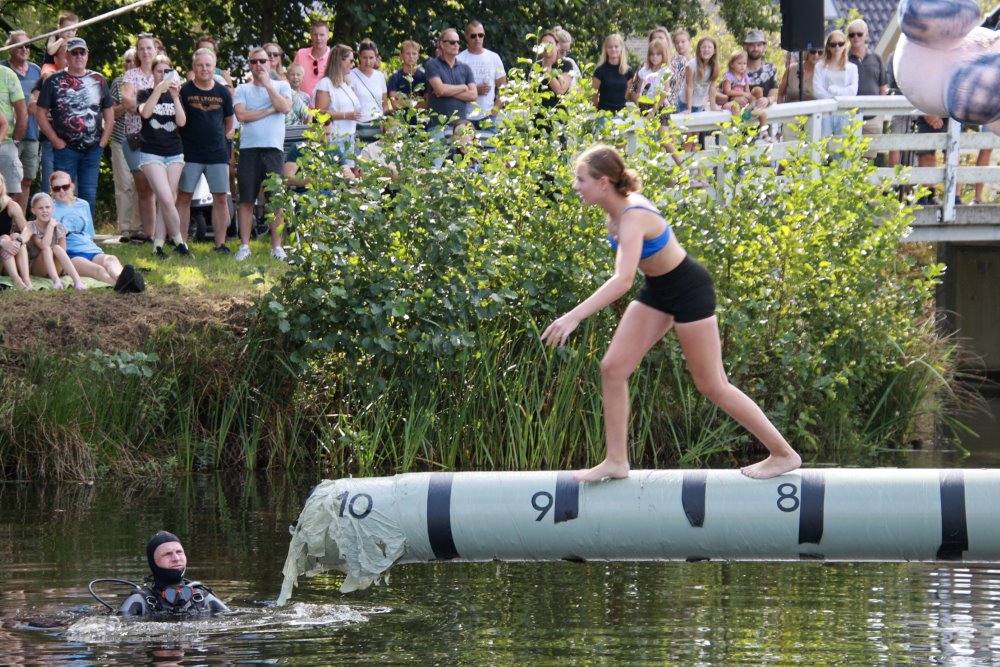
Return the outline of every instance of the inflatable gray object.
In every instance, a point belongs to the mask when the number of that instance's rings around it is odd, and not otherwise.
[[[368,587],[396,564],[449,561],[728,560],[933,561],[1000,562],[1000,470],[866,469],[802,469],[767,480],[753,480],[731,470],[634,470],[627,479],[582,485],[568,472],[411,473],[384,478],[356,478],[322,482],[311,493],[293,529],[279,604],[287,602],[299,577],[335,568],[345,574],[342,593]]]

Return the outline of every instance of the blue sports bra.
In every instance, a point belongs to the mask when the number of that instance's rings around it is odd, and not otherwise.
[[[667,245],[670,237],[671,227],[667,222],[664,232],[660,235],[652,239],[644,239],[640,260],[646,259],[662,249]],[[630,206],[623,210],[623,212],[633,209],[642,209],[653,213],[661,217],[666,222],[665,217],[658,211],[652,208],[641,206]],[[608,232],[608,240],[613,250],[617,251],[619,245],[616,239]]]

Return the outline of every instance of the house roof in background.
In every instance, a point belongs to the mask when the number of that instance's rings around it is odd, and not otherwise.
[[[826,0],[826,20],[847,18],[852,9],[857,11],[865,21],[868,26],[869,34],[868,44],[873,47],[880,42],[883,34],[890,25],[898,9],[899,0]]]

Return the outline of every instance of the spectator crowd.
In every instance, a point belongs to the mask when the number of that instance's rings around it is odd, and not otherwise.
[[[263,182],[270,174],[281,174],[294,184],[295,159],[304,131],[315,118],[324,118],[330,158],[350,178],[360,152],[378,155],[377,141],[392,115],[416,123],[418,108],[436,137],[469,126],[481,137],[496,131],[508,72],[499,54],[488,48],[488,28],[479,20],[441,31],[423,63],[421,43],[407,39],[399,47],[400,68],[386,77],[377,45],[366,38],[355,47],[330,43],[329,26],[321,20],[310,25],[310,44],[288,53],[275,42],[252,48],[247,55],[248,73],[240,83],[218,59],[217,43],[210,34],[197,37],[187,69],[155,35],[143,33],[122,56],[120,75],[110,80],[88,67],[88,42],[76,33],[77,16],[65,11],[58,19],[59,32],[44,44],[41,67],[34,60],[27,33],[11,31],[0,71],[0,248],[3,270],[18,288],[30,288],[32,275],[50,277],[54,284],[82,288],[81,276],[105,281],[122,291],[141,291],[143,277],[92,243],[100,163],[106,147],[110,149],[120,243],[150,243],[155,257],[187,256],[192,200],[199,189],[212,195],[211,224],[216,253],[247,260],[255,213],[264,202]],[[659,27],[650,30],[644,62],[633,68],[622,36],[614,34],[605,38],[588,83],[572,53],[571,33],[558,26],[539,36],[534,85],[543,94],[543,105],[555,107],[573,87],[587,86],[595,108],[614,116],[631,103],[667,124],[668,113],[725,110],[766,123],[767,109],[778,103],[845,95],[890,93],[889,70],[867,44],[868,30],[863,20],[828,34],[823,48],[788,56],[783,75],[765,57],[766,37],[753,29],[734,53],[720,54],[717,39]],[[285,259],[279,215],[271,221],[271,256]],[[824,119],[824,135],[843,133],[851,118],[835,115]],[[239,242],[234,253],[225,241],[234,211]],[[917,131],[940,131],[942,120],[923,116]],[[882,132],[882,118],[865,118],[864,133]]]

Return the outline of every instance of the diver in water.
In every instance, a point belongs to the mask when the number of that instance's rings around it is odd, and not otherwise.
[[[118,610],[118,615],[132,617],[190,615],[196,615],[229,612],[228,608],[207,586],[184,578],[187,561],[182,545],[176,536],[166,531],[159,531],[147,543],[147,557],[152,576],[145,578],[143,585],[127,598]]]

